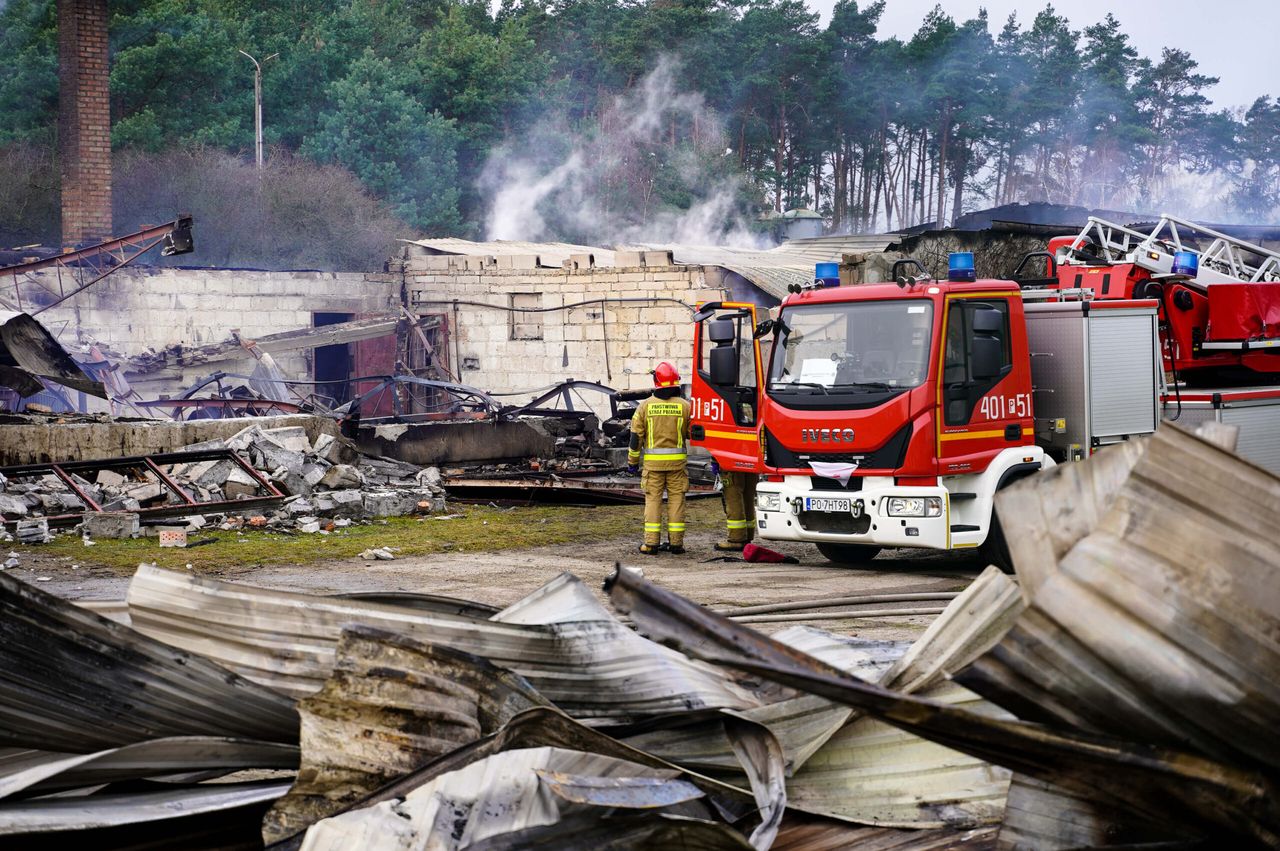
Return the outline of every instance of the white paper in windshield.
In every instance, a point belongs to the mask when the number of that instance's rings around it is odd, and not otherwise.
[[[811,358],[802,361],[800,373],[796,381],[816,383],[828,386],[834,383],[837,368],[837,364],[828,358]]]

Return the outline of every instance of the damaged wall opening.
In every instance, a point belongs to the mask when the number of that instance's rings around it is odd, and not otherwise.
[[[350,386],[347,382],[351,377],[351,344],[335,344],[315,348],[314,360],[314,379],[318,384],[317,391],[334,399],[336,404],[343,404],[350,400]],[[352,321],[356,315],[349,313],[323,312],[314,312],[313,317],[313,327],[320,327]]]
[[[509,306],[513,309],[510,315],[510,340],[543,340],[543,314],[517,311],[537,310],[542,307],[540,293],[511,293],[509,299]]]

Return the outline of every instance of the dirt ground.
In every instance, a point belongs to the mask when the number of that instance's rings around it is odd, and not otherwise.
[[[694,529],[689,533],[687,555],[639,555],[635,536],[487,552],[445,553],[406,557],[390,561],[336,560],[300,565],[255,565],[209,568],[200,565],[200,549],[190,550],[191,567],[204,575],[261,586],[319,594],[388,590],[435,593],[502,606],[512,603],[566,570],[576,575],[603,596],[600,586],[618,563],[641,568],[647,578],[707,606],[728,607],[859,594],[961,590],[985,566],[972,556],[922,551],[888,551],[859,566],[832,565],[810,545],[769,544],[802,560],[799,565],[722,562],[712,547],[719,533],[710,529]],[[24,552],[20,566],[9,571],[27,582],[39,580],[39,587],[70,599],[119,600],[126,596],[129,573],[91,564],[92,550],[87,548],[81,561]],[[898,616],[878,619],[810,620],[814,626],[840,633],[887,639],[915,637],[932,620],[932,616]],[[884,608],[944,605],[919,602],[876,606]],[[252,559],[253,540],[246,540],[246,563]],[[768,632],[789,624],[762,626]]]

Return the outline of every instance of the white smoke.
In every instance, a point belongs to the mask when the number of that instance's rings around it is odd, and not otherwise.
[[[757,247],[763,239],[751,230],[745,200],[750,190],[728,165],[734,152],[726,146],[721,123],[699,94],[679,90],[675,63],[664,56],[635,88],[615,98],[601,116],[598,129],[591,136],[575,135],[564,141],[562,130],[543,126],[542,135],[508,142],[491,153],[480,176],[480,189],[493,201],[486,217],[486,238],[533,241],[562,240],[614,245],[671,243]],[[688,194],[688,207],[664,206],[659,199],[662,188]]]

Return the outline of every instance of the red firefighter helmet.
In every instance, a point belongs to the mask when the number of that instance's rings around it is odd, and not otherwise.
[[[677,387],[680,383],[680,376],[674,366],[667,362],[661,362],[654,372],[654,384],[656,388]]]

